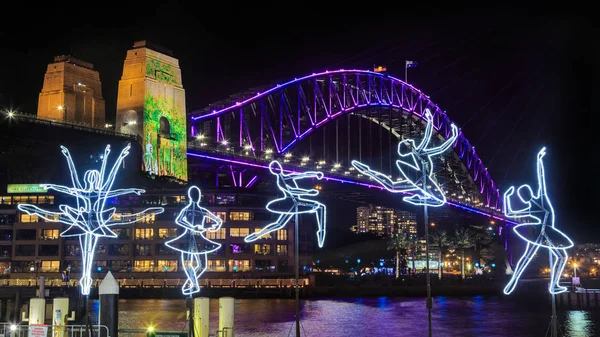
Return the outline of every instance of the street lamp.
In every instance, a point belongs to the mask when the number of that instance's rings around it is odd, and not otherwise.
[[[60,105],[56,108],[63,113],[63,117],[62,118],[63,122],[66,122],[66,114],[67,110],[66,106]]]
[[[577,264],[575,262],[573,265],[574,273],[574,277],[578,277],[576,275]]]

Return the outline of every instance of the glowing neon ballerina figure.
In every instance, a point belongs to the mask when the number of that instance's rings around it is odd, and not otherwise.
[[[452,146],[458,136],[458,129],[453,123],[451,126],[452,132],[452,136],[439,146],[435,147],[429,147],[433,133],[433,118],[429,110],[425,109],[425,116],[427,123],[423,138],[418,146],[413,139],[405,139],[399,142],[398,147],[398,153],[402,159],[397,160],[396,164],[404,180],[394,181],[386,175],[372,169],[367,165],[355,160],[352,161],[352,165],[362,174],[370,176],[387,190],[393,193],[401,193],[412,192],[412,195],[404,197],[403,200],[414,205],[424,205],[436,207],[442,206],[446,203],[446,199],[439,186],[433,173],[433,164],[432,157],[439,155]],[[420,178],[414,179],[415,175]]]
[[[295,214],[311,213],[315,214],[318,226],[317,237],[319,247],[323,247],[326,233],[326,206],[319,202],[306,198],[317,196],[320,192],[315,189],[303,189],[298,186],[298,180],[309,178],[323,179],[323,172],[309,171],[301,173],[295,173],[285,174],[281,165],[278,161],[272,161],[269,165],[270,172],[277,177],[277,186],[283,194],[283,197],[270,201],[266,206],[267,210],[273,213],[279,214],[278,219],[258,232],[250,234],[245,238],[245,242],[252,242],[269,233],[283,228],[292,218]]]
[[[45,190],[52,190],[75,197],[75,207],[67,205],[59,205],[59,211],[44,210],[35,205],[23,204],[18,205],[18,209],[29,214],[36,215],[48,222],[56,222],[63,223],[69,226],[66,230],[61,233],[61,237],[79,237],[83,263],[82,270],[82,276],[80,280],[82,295],[88,295],[92,284],[91,271],[96,246],[100,237],[109,237],[116,238],[117,234],[108,227],[133,223],[163,212],[163,208],[159,207],[149,208],[139,213],[124,215],[117,219],[114,218],[116,208],[106,208],[106,202],[110,198],[133,193],[140,195],[144,190],[135,188],[111,190],[118,170],[124,159],[129,153],[130,144],[124,148],[106,177],[105,175],[107,160],[110,150],[110,144],[105,149],[100,171],[96,170],[89,170],[84,173],[82,185],[79,179],[73,160],[67,148],[61,145],[62,153],[66,158],[70,172],[70,176],[73,186],[69,187],[55,184],[40,184]]]
[[[201,198],[201,192],[199,188],[195,186],[191,186],[188,190],[189,203],[181,211],[175,220],[176,224],[186,229],[183,234],[165,243],[165,245],[177,251],[181,252],[181,262],[187,277],[182,289],[183,295],[191,295],[200,291],[199,278],[205,271],[207,267],[207,254],[211,253],[219,249],[222,245],[208,239],[205,235],[207,231],[211,232],[215,232],[219,230],[222,224],[222,220],[207,209],[200,206]],[[182,239],[186,239],[189,245],[184,249],[177,246],[176,242]],[[208,220],[214,224],[207,228]]]
[[[556,294],[567,291],[566,287],[559,285],[560,277],[567,262],[568,255],[566,250],[574,246],[570,238],[555,227],[555,214],[547,193],[544,170],[543,158],[546,153],[543,147],[537,157],[537,170],[538,188],[535,194],[529,185],[525,184],[516,189],[519,202],[524,207],[514,210],[512,204],[515,189],[513,185],[504,193],[504,212],[507,217],[518,219],[524,218],[529,219],[529,222],[517,224],[513,229],[517,236],[527,242],[525,252],[518,262],[511,279],[504,289],[504,294],[509,294],[514,291],[520,277],[537,252],[539,248],[543,247],[549,250],[551,275],[549,287],[549,293]]]

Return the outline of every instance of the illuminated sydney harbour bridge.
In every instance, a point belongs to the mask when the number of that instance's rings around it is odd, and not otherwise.
[[[399,179],[395,161],[398,157],[396,150],[398,141],[405,138],[421,139],[425,125],[424,112],[427,108],[433,114],[436,139],[441,142],[450,135],[452,122],[448,115],[425,94],[413,86],[387,74],[361,70],[338,70],[316,73],[272,86],[252,89],[214,103],[203,109],[189,113],[193,141],[188,145],[188,156],[218,162],[220,169],[228,171],[229,183],[237,187],[252,187],[260,177],[256,170],[266,169],[270,160],[279,159],[289,171],[320,170],[325,173],[325,180],[374,188],[381,188],[375,182],[355,171],[350,163],[354,159],[361,161],[382,172],[389,172],[391,179]],[[502,198],[499,190],[472,146],[461,130],[452,150],[434,160],[435,173],[442,191],[447,197],[449,205],[511,223],[502,216]]]

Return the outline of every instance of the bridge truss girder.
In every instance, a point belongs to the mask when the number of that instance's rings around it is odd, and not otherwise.
[[[441,142],[450,135],[452,122],[444,112],[424,94],[412,86],[388,75],[366,71],[351,70],[327,72],[308,76],[280,85],[261,93],[250,92],[238,94],[230,99],[214,103],[206,109],[191,113],[192,135],[198,139],[190,143],[191,151],[238,155],[250,161],[266,162],[275,159],[306,169],[315,168],[356,181],[369,180],[352,172],[351,159],[363,160],[363,147],[367,136],[363,134],[374,125],[379,133],[379,142],[383,144],[382,130],[386,131],[387,153],[380,147],[379,157],[387,156],[387,165],[372,165],[395,176],[397,169],[392,164],[395,159],[395,145],[401,138],[421,138],[425,123],[423,119],[425,108],[433,113],[436,141]],[[436,173],[440,186],[450,200],[493,213],[501,212],[502,206],[499,191],[475,151],[461,131],[452,151],[449,151],[434,162]],[[289,151],[307,138],[309,142],[320,128],[323,135],[321,144],[315,148],[310,144],[310,159],[291,156]],[[325,132],[334,133],[335,151],[332,150]],[[340,124],[348,130],[340,138]],[[347,146],[340,151],[340,144]],[[320,160],[314,161],[315,156]]]

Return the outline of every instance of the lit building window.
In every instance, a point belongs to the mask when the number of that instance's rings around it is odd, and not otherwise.
[[[173,272],[177,271],[178,264],[178,260],[158,260],[157,263],[157,271],[169,272]]]
[[[208,260],[208,266],[207,271],[214,272],[224,272],[226,271],[226,267],[225,260]]]
[[[155,214],[150,215],[152,216],[138,216],[138,220],[137,223],[152,224],[155,222]]]
[[[26,223],[37,222],[38,222],[38,217],[37,215],[21,214],[20,215],[20,222]]]
[[[158,235],[159,239],[166,239],[173,238],[177,237],[177,228],[159,228],[158,231]]]
[[[250,271],[250,260],[229,260],[230,271]]]
[[[131,215],[131,213],[115,213],[112,218],[112,220],[122,220],[124,215]]]
[[[154,270],[154,261],[152,260],[135,260],[134,262],[134,266],[133,271],[136,272],[153,272]]]
[[[277,231],[277,240],[282,241],[288,240],[287,239],[287,229],[282,229]]]
[[[60,261],[42,261],[40,271],[43,272],[58,272],[59,270],[60,265]]]
[[[234,211],[230,212],[230,220],[237,221],[249,221],[250,219],[250,212],[244,211]]]
[[[41,239],[44,240],[55,240],[59,238],[59,230],[57,229],[43,229],[42,232]]]
[[[14,196],[12,197],[13,201],[12,204],[24,204],[22,203],[31,204],[37,204],[37,196]]]
[[[277,255],[280,256],[287,256],[288,254],[288,246],[286,245],[277,245],[276,250],[277,248]]]
[[[211,212],[215,215],[221,219],[223,223],[225,223],[227,219],[227,212],[222,212],[216,211],[218,212]],[[213,223],[213,221],[208,218],[206,219],[207,223]]]
[[[268,239],[272,238],[272,237],[271,233],[268,233],[260,237],[260,239]],[[261,228],[255,228],[255,233],[256,233],[260,232]]]
[[[136,228],[135,231],[135,239],[140,240],[149,240],[153,239],[154,233],[154,229],[152,228]]]
[[[220,228],[218,231],[214,232],[209,231],[205,232],[207,239],[214,240],[224,240],[226,237],[226,228]]]
[[[249,228],[231,228],[229,229],[230,233],[230,237],[245,237],[249,235]]]
[[[271,245],[269,244],[255,244],[254,247],[254,253],[257,255],[270,255],[271,253]]]
[[[38,204],[54,204],[54,196],[38,196]]]

